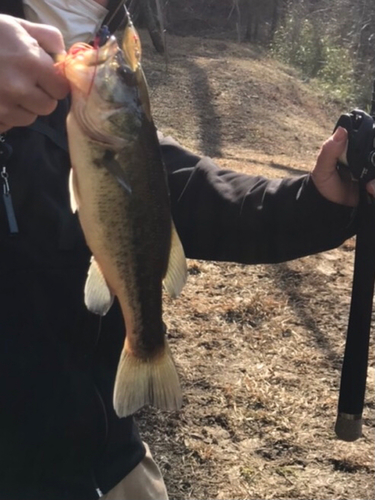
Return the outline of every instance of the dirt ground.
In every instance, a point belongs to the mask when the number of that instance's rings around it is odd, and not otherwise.
[[[354,443],[340,442],[334,434],[339,382],[349,308],[355,242],[351,240],[338,249],[283,264],[248,266],[225,263],[190,261],[188,282],[181,296],[175,300],[165,299],[165,320],[169,329],[169,340],[182,381],[184,405],[180,412],[164,413],[148,408],[142,410],[137,416],[143,437],[149,444],[163,473],[172,500],[195,499],[374,499],[374,357],[370,361],[364,418],[363,438]],[[157,126],[195,152],[213,157],[221,167],[274,177],[300,175],[312,167],[321,143],[330,133],[342,109],[325,104],[311,83],[300,81],[294,71],[266,57],[260,49],[227,41],[190,37],[168,37],[169,63],[153,51],[146,33],[141,32],[144,48],[144,69],[150,84],[153,112]]]

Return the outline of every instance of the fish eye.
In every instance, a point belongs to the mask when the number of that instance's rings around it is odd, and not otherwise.
[[[137,85],[135,74],[129,67],[125,66],[122,66],[117,69],[117,72],[121,80],[127,85],[132,87]]]

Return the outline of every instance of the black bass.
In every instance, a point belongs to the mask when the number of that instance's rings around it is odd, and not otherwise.
[[[85,287],[85,302],[89,310],[100,315],[106,315],[116,295],[121,307],[126,328],[126,336],[118,367],[114,389],[114,409],[120,417],[130,415],[146,404],[169,410],[181,407],[181,392],[177,373],[165,337],[165,328],[162,318],[162,283],[173,297],[178,295],[186,281],[186,262],[182,246],[172,222],[166,172],[162,159],[155,126],[152,120],[147,86],[140,62],[141,50],[138,36],[131,22],[125,31],[121,50],[115,38],[111,36],[102,47],[94,48],[81,44],[74,45],[63,62],[59,63],[71,84],[72,104],[67,123],[70,155],[72,166],[70,184],[72,209],[78,211],[79,219],[88,245],[93,255]]]

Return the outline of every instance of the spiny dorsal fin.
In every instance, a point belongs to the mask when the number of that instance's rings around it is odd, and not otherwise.
[[[89,269],[84,292],[86,306],[88,310],[96,314],[103,316],[108,312],[113,303],[114,297],[108,286],[106,281],[100,268],[94,257],[91,257],[91,264]]]
[[[179,295],[186,282],[187,276],[187,267],[186,260],[183,248],[173,222],[172,223],[171,248],[170,253],[168,267],[163,283],[169,294],[174,298]]]
[[[141,60],[142,52],[140,39],[138,34],[132,22],[130,22],[127,26],[125,30],[122,42],[122,49],[124,53],[125,59],[127,63],[133,72],[139,67]]]

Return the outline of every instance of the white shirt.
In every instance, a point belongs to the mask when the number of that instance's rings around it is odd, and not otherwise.
[[[100,27],[108,11],[107,9],[97,3],[93,0],[23,0],[25,16],[28,21],[51,25],[59,29],[64,37],[65,44],[67,49],[76,42],[87,42],[91,41]]]

